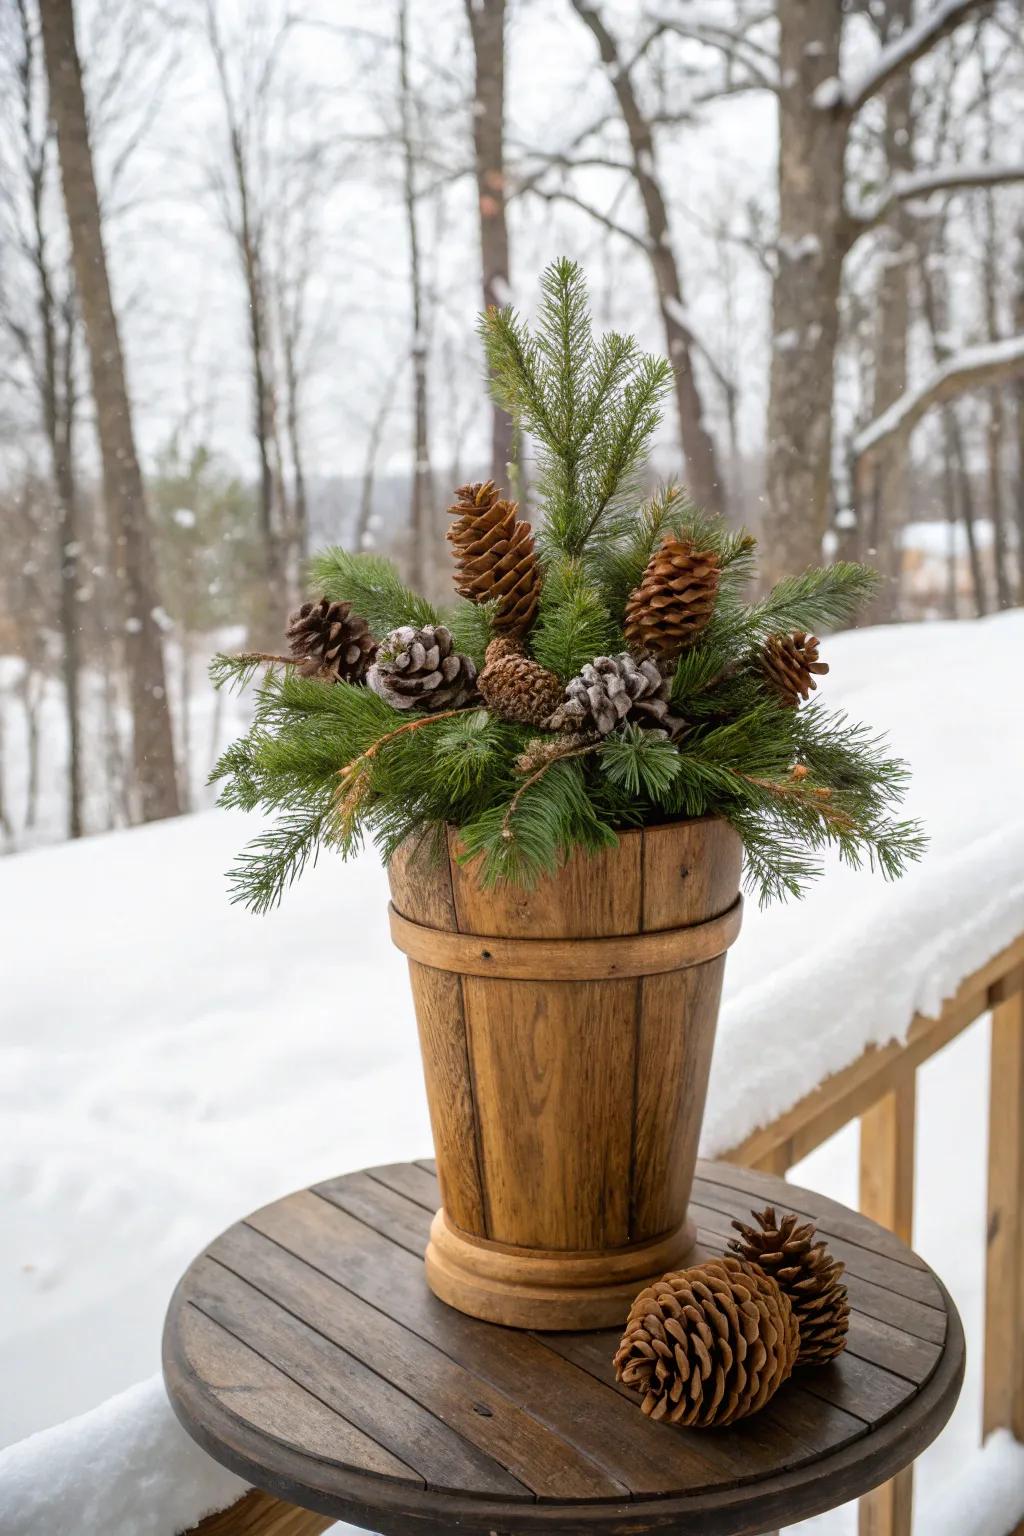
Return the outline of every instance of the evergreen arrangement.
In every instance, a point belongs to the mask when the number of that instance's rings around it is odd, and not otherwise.
[[[728,819],[745,842],[747,884],[765,901],[801,893],[832,846],[845,862],[897,877],[924,847],[918,824],[897,818],[908,771],[871,732],[810,697],[826,667],[813,631],[845,622],[874,588],[873,572],[845,562],[787,577],[756,602],[746,597],[756,561],[754,539],[699,510],[673,485],[644,500],[640,489],[648,449],[672,375],[667,361],[641,353],[630,336],[593,334],[582,272],[564,259],[546,272],[537,328],[532,333],[512,308],[490,310],[480,322],[496,397],[537,445],[537,513],[532,528],[491,482],[461,487],[450,510],[457,599],[443,613],[406,586],[387,559],[331,547],[314,559],[310,578],[318,596],[289,618],[287,654],[217,656],[210,671],[216,685],[259,682],[252,728],[226,751],[214,771],[223,804],[271,812],[272,822],[241,855],[231,875],[235,897],[259,912],[270,908],[323,846],[348,855],[370,834],[385,860],[410,836],[430,852],[447,823],[458,827],[463,857],[478,858],[481,881],[528,883],[556,870],[569,852],[611,846],[622,828],[712,813]]]

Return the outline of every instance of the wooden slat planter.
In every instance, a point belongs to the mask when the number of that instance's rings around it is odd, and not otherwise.
[[[432,862],[401,849],[390,862],[392,937],[408,957],[443,1201],[425,1255],[428,1281],[441,1299],[473,1315],[510,1326],[559,1329],[605,1327],[622,1319],[633,1297],[649,1280],[685,1263],[694,1237],[687,1206],[702,1119],[727,948],[740,930],[741,843],[733,828],[713,817],[623,832],[616,846],[592,857],[578,854],[533,889],[480,887],[478,865],[459,863],[452,831],[448,857]]]

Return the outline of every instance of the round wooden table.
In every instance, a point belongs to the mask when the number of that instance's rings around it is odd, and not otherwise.
[[[767,1202],[811,1217],[846,1267],[852,1313],[848,1349],[828,1368],[798,1372],[763,1412],[729,1429],[701,1432],[650,1423],[614,1378],[611,1362],[618,1332],[523,1333],[474,1320],[437,1301],[425,1285],[422,1256],[439,1197],[432,1164],[391,1165],[348,1175],[270,1204],[227,1231],[187,1270],[171,1302],[164,1333],[164,1372],[171,1401],[184,1427],[212,1456],[269,1494],[388,1536],[548,1532],[550,1536],[671,1532],[686,1536],[739,1536],[773,1529],[854,1499],[902,1469],[938,1434],[956,1403],[964,1367],[964,1339],[955,1307],[932,1270],[894,1236],[846,1207],[768,1176],[725,1164],[700,1164],[691,1207],[704,1257],[723,1252],[732,1220]]]

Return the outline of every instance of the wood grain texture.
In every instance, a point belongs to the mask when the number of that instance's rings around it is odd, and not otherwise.
[[[956,1400],[963,1364],[963,1339],[956,1314],[937,1281],[934,1290],[945,1325],[942,1347],[905,1332],[899,1323],[853,1310],[850,1350],[829,1367],[788,1383],[762,1413],[728,1430],[704,1434],[649,1423],[613,1376],[611,1358],[619,1331],[536,1335],[491,1326],[441,1304],[425,1286],[420,1254],[436,1196],[433,1175],[423,1165],[390,1165],[335,1180],[270,1205],[223,1234],[183,1277],[169,1311],[164,1342],[165,1377],[172,1403],[185,1426],[208,1451],[284,1505],[241,1501],[238,1518],[294,1519],[289,1503],[393,1536],[540,1532],[564,1536],[599,1530],[610,1536],[751,1536],[849,1500],[900,1471],[938,1431]],[[702,1164],[712,1217],[727,1219],[742,1170]],[[849,1244],[867,1255],[887,1238],[873,1223],[847,1212]],[[250,1536],[315,1536],[316,1524],[253,1525]],[[907,1262],[882,1254],[891,1269],[932,1277],[907,1250]],[[802,1204],[816,1197],[780,1184],[770,1192]],[[208,1536],[230,1536],[229,1511]],[[715,1251],[717,1233],[707,1232],[701,1252]]]
[[[667,1240],[680,1261],[689,1241],[686,1211],[705,1099],[726,948],[739,928],[740,840],[726,823],[708,818],[624,833],[616,847],[593,857],[575,853],[558,874],[530,891],[481,888],[475,865],[460,863],[453,833],[445,869],[402,855],[391,864],[393,936],[409,956],[447,1228],[427,1252],[428,1279],[446,1300],[479,1316],[518,1325],[565,1327],[578,1269],[556,1268],[545,1255],[594,1255]],[[620,1291],[610,1278],[607,1287],[580,1286],[575,1326],[595,1326],[619,1314]],[[517,1291],[482,1277],[479,1241],[523,1252]],[[640,1284],[651,1277],[639,1255],[631,1276]]]
[[[190,1529],[188,1536],[321,1536],[333,1522],[331,1518],[283,1502],[259,1490],[252,1490],[232,1506],[209,1516]]]
[[[986,1283],[983,1404],[983,1433],[1002,1427],[1010,1428],[1018,1440],[1024,1440],[1024,1187],[1024,965],[1009,973],[993,998],[991,1036]]]
[[[645,977],[640,983],[634,1063],[632,1181],[629,1234],[633,1241],[644,1241],[678,1223],[688,1208],[702,1119],[695,1109],[705,1103],[717,1022],[725,962],[724,956],[674,975]]]
[[[453,1220],[468,1231],[486,1233],[489,1225],[480,1166],[477,1118],[474,1105],[474,1085],[466,1030],[462,977],[410,961],[409,970],[417,1023],[432,1132],[439,1167],[443,1201]]]

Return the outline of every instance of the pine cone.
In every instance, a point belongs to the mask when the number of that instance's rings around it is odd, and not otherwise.
[[[460,486],[449,512],[457,519],[446,535],[455,548],[457,566],[456,591],[475,603],[494,601],[498,604],[492,622],[495,632],[515,637],[524,635],[534,620],[539,600],[541,576],[529,523],[516,519],[517,504],[500,497],[493,481]]]
[[[499,636],[487,646],[484,669],[478,679],[479,690],[486,704],[494,713],[507,720],[541,726],[561,702],[563,691],[561,682],[555,675],[527,656],[514,640]]]
[[[727,1256],[662,1278],[635,1298],[614,1361],[617,1380],[641,1395],[641,1411],[653,1419],[695,1427],[726,1425],[761,1409],[791,1373],[799,1347],[799,1330],[790,1301],[776,1283],[755,1267]]]
[[[849,1319],[847,1288],[839,1281],[845,1266],[833,1258],[823,1241],[814,1242],[815,1230],[811,1223],[799,1224],[797,1216],[790,1214],[779,1220],[772,1206],[752,1214],[758,1228],[734,1220],[732,1224],[742,1236],[729,1242],[731,1250],[775,1279],[791,1301],[800,1326],[799,1365],[827,1363],[845,1348]]]
[[[377,647],[366,620],[351,613],[351,604],[339,601],[331,602],[326,595],[317,601],[305,603],[289,617],[287,635],[291,655],[304,660],[298,670],[305,676],[317,676],[354,683],[364,683],[367,670],[373,661]]]
[[[663,659],[673,658],[694,641],[710,620],[716,600],[720,576],[718,561],[713,551],[699,552],[688,542],[669,535],[650,559],[640,583],[627,600],[625,619],[625,635],[630,645],[651,652]]]
[[[802,698],[806,700],[816,687],[813,674],[826,675],[830,667],[818,660],[819,640],[814,636],[798,631],[791,634],[772,635],[768,638],[758,655],[757,662],[770,687],[787,707],[796,708]]]
[[[454,650],[452,633],[445,627],[428,625],[418,629],[407,625],[392,631],[381,644],[366,677],[369,686],[396,709],[430,712],[461,707],[476,695],[476,669],[471,659]]]
[[[644,726],[659,727],[673,735],[685,723],[669,711],[670,684],[651,657],[637,658],[625,652],[612,657],[597,657],[566,685],[562,701],[546,723],[549,729],[579,731],[593,730],[606,734],[626,721]]]

